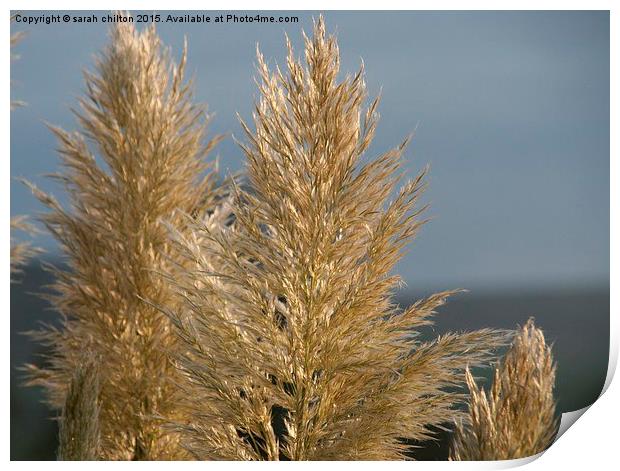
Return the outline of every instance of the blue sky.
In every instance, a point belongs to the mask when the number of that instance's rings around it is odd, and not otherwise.
[[[482,289],[596,285],[607,284],[609,276],[609,14],[602,12],[325,12],[327,27],[338,35],[343,72],[356,72],[363,57],[370,94],[382,93],[380,124],[371,151],[375,154],[397,144],[415,129],[415,137],[405,155],[410,175],[430,163],[430,185],[425,197],[433,220],[425,227],[397,268],[409,286]],[[43,123],[48,122],[73,131],[77,126],[69,110],[83,91],[82,69],[92,69],[93,55],[107,43],[107,24],[13,25],[12,31],[26,30],[28,35],[14,51],[21,57],[11,64],[12,96],[29,104],[11,113],[11,175],[26,177],[66,201],[61,192],[41,175],[57,170],[56,142]],[[235,113],[249,119],[257,91],[253,82],[256,42],[272,64],[285,62],[284,32],[288,33],[300,52],[301,29],[310,30],[314,12],[287,12],[300,17],[299,24],[159,25],[159,33],[177,58],[186,35],[189,46],[188,70],[195,78],[195,97],[214,113],[211,131],[230,135],[217,149],[223,169],[241,169],[244,158],[231,136],[242,137]],[[26,189],[11,181],[11,214],[34,214],[42,209]],[[42,235],[37,241],[52,254],[58,249],[50,238]]]

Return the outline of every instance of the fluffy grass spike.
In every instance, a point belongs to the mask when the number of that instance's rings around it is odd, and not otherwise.
[[[219,196],[218,177],[212,165],[204,159],[218,139],[206,140],[205,109],[192,104],[192,84],[184,79],[186,56],[185,49],[177,66],[151,26],[139,32],[130,22],[112,26],[109,45],[97,59],[95,71],[85,73],[86,93],[76,114],[81,130],[71,134],[55,127],[63,169],[56,177],[64,186],[71,202],[69,209],[61,206],[55,198],[32,187],[35,194],[50,210],[41,219],[64,251],[66,267],[55,269],[53,305],[61,315],[62,325],[33,335],[52,350],[46,365],[28,367],[30,384],[43,386],[53,407],[60,409],[65,403],[74,372],[86,351],[99,359],[101,459],[138,460],[182,459],[188,457],[175,434],[161,428],[161,419],[185,420],[186,413],[181,406],[179,386],[185,378],[167,359],[177,349],[178,341],[169,319],[143,300],[161,303],[172,303],[172,290],[157,272],[174,272],[180,263],[173,257],[167,229],[161,220],[169,221],[183,234],[188,227],[186,215],[198,220],[211,214]]]
[[[469,407],[469,416],[466,421],[457,424],[452,452],[452,460],[504,460],[522,458],[537,454],[547,449],[552,443],[557,433],[558,425],[555,414],[555,403],[553,392],[556,371],[550,347],[546,345],[543,332],[534,325],[534,321],[530,319],[519,331],[502,363],[495,371],[493,386],[488,394],[476,385],[474,378],[468,370],[466,376],[471,395],[471,401]]]
[[[424,342],[416,335],[452,292],[439,293],[402,310],[392,300],[400,281],[392,269],[424,222],[419,199],[425,185],[425,171],[396,191],[401,179],[401,157],[405,143],[373,159],[364,158],[377,126],[376,99],[365,110],[366,94],[363,70],[340,79],[337,40],[327,34],[322,17],[315,23],[312,37],[305,37],[305,61],[297,59],[289,42],[285,71],[271,71],[259,52],[258,65],[260,99],[254,111],[254,130],[244,123],[248,141],[244,146],[251,192],[237,188],[234,201],[235,225],[227,233],[198,226],[193,238],[177,238],[179,249],[194,266],[175,281],[183,306],[166,308],[188,350],[176,363],[192,380],[185,395],[192,398],[190,422],[176,426],[185,447],[198,459],[305,460],[391,460],[404,458],[407,448],[403,439],[422,440],[431,436],[432,427],[451,422],[458,413],[454,408],[462,399],[456,388],[463,383],[464,367],[489,362],[494,349],[506,341],[504,333],[488,330],[446,335]]]

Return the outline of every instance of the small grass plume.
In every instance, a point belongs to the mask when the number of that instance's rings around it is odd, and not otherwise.
[[[495,371],[493,386],[488,394],[476,385],[474,378],[468,369],[466,376],[471,395],[468,420],[457,424],[451,459],[458,460],[502,460],[522,458],[537,454],[547,449],[552,443],[557,433],[558,425],[555,415],[555,402],[553,394],[555,379],[555,367],[550,346],[546,345],[543,332],[534,326],[534,322],[531,318],[520,330],[514,340],[502,363]]]
[[[235,227],[224,233],[199,224],[192,239],[177,235],[178,248],[194,266],[175,281],[184,306],[166,308],[188,349],[177,363],[192,379],[185,396],[191,398],[191,421],[177,426],[186,447],[197,459],[381,460],[402,459],[407,448],[402,439],[422,440],[431,436],[430,428],[452,421],[462,396],[453,390],[461,384],[465,366],[488,363],[495,348],[505,342],[505,334],[490,330],[449,334],[424,343],[416,336],[420,327],[432,324],[431,316],[452,292],[437,293],[402,310],[391,299],[401,280],[390,272],[423,223],[418,201],[424,187],[425,171],[404,185],[393,200],[389,201],[401,178],[401,158],[406,142],[365,164],[361,161],[375,133],[377,100],[362,108],[367,97],[362,70],[339,81],[339,53],[335,38],[326,34],[323,18],[315,22],[313,38],[305,37],[305,64],[296,58],[289,42],[286,72],[271,72],[259,52],[258,62],[260,98],[254,115],[255,131],[244,125],[249,143],[243,146],[248,162],[247,169],[252,191],[237,189],[234,203]]]
[[[31,224],[27,222],[26,217],[22,216],[18,216],[11,218],[10,225],[11,234],[10,259],[11,283],[18,281],[14,277],[22,273],[22,268],[28,261],[33,256],[41,252],[41,250],[32,246],[29,242],[19,241],[13,236],[14,231],[21,231],[31,235],[37,233],[36,228]]]
[[[86,351],[99,360],[100,407],[99,422],[101,441],[99,458],[129,460],[179,459],[187,456],[175,435],[161,429],[158,416],[183,420],[184,412],[179,407],[179,385],[184,377],[168,362],[168,355],[179,343],[168,318],[141,299],[148,299],[161,304],[173,302],[170,288],[156,272],[174,270],[177,264],[172,260],[168,232],[161,219],[171,221],[182,233],[186,224],[185,213],[198,218],[212,210],[218,191],[216,172],[205,159],[217,139],[206,142],[206,123],[204,109],[193,104],[191,83],[184,80],[186,50],[177,66],[152,26],[139,33],[131,23],[120,23],[111,28],[109,45],[97,60],[95,73],[85,73],[86,94],[76,115],[82,131],[73,133],[53,128],[58,139],[63,171],[55,177],[64,185],[71,201],[70,209],[65,209],[51,196],[32,187],[35,194],[50,210],[41,219],[63,249],[68,269],[55,269],[54,295],[50,300],[61,315],[62,325],[32,334],[51,349],[47,364],[41,367],[28,366],[29,384],[45,387],[52,406],[60,410],[66,403],[71,383]]]

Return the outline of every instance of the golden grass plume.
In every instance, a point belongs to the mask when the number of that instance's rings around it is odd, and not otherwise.
[[[111,28],[109,45],[97,59],[95,73],[85,72],[86,94],[76,115],[82,131],[71,133],[52,127],[58,139],[63,169],[56,177],[64,186],[71,200],[71,207],[66,209],[53,197],[31,186],[35,194],[50,210],[41,219],[63,250],[68,268],[55,270],[53,305],[62,314],[62,327],[43,330],[32,335],[52,350],[47,364],[41,367],[28,365],[29,384],[43,386],[53,407],[60,410],[66,402],[71,382],[85,352],[99,360],[100,407],[99,422],[101,441],[99,458],[131,460],[179,459],[187,456],[175,435],[161,429],[159,416],[183,421],[184,413],[179,406],[179,385],[184,377],[168,362],[168,354],[176,348],[178,342],[169,320],[141,299],[162,303],[173,303],[171,290],[156,272],[175,270],[176,262],[172,259],[167,230],[160,220],[170,221],[183,233],[186,220],[181,212],[198,218],[212,209],[218,194],[217,172],[205,158],[219,138],[206,141],[205,109],[192,103],[192,85],[184,79],[186,49],[176,65],[152,26],[138,32],[131,23],[120,23]]]
[[[490,362],[493,350],[507,341],[504,333],[486,329],[462,334],[450,333],[426,342],[418,337],[419,328],[431,324],[433,313],[452,292],[437,293],[401,311],[391,298],[401,280],[390,272],[423,223],[418,201],[424,187],[425,171],[404,185],[393,200],[389,201],[401,178],[401,155],[407,142],[366,163],[362,162],[376,130],[378,99],[363,108],[366,97],[363,70],[339,80],[339,53],[335,38],[326,34],[323,18],[315,22],[313,38],[305,37],[305,64],[297,58],[288,42],[287,72],[270,71],[260,52],[258,58],[260,99],[254,113],[255,131],[243,123],[249,142],[244,148],[251,191],[235,190],[235,226],[224,232],[197,223],[192,238],[177,232],[178,249],[193,266],[172,277],[184,305],[164,307],[189,350],[178,358],[178,366],[192,378],[185,396],[190,398],[191,421],[176,425],[185,446],[197,459],[316,460],[402,459],[407,449],[403,439],[422,440],[431,436],[431,427],[449,422],[459,413],[453,408],[463,397],[452,389],[460,385],[465,367]]]
[[[553,361],[551,347],[546,345],[543,332],[535,326],[531,318],[519,331],[501,365],[495,370],[493,386],[487,395],[483,389],[477,386],[471,373],[467,369],[466,376],[471,395],[468,420],[457,424],[452,452],[452,460],[502,460],[522,458],[537,454],[547,449],[552,443],[557,432],[558,425],[555,415],[555,402],[553,394],[556,367]]]

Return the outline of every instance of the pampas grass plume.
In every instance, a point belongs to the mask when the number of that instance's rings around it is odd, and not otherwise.
[[[556,368],[553,360],[551,348],[546,345],[543,333],[531,318],[519,331],[501,364],[495,371],[493,385],[488,395],[482,388],[478,387],[470,371],[465,372],[471,396],[468,420],[457,424],[452,452],[452,460],[502,460],[522,458],[537,454],[547,449],[552,443],[557,432],[558,425],[555,414],[556,405],[553,394]]]
[[[364,109],[366,94],[363,71],[339,79],[339,51],[334,37],[327,35],[322,17],[314,25],[313,37],[305,37],[305,62],[297,59],[289,42],[286,72],[270,71],[262,55],[258,53],[259,97],[254,116],[254,129],[242,122],[248,142],[243,145],[251,191],[236,188],[234,205],[235,226],[225,233],[197,225],[193,238],[177,237],[178,248],[193,267],[172,277],[183,305],[162,307],[175,324],[187,350],[177,361],[178,367],[192,379],[185,396],[190,398],[191,421],[177,425],[183,444],[196,459],[305,460],[402,460],[408,448],[402,439],[423,440],[432,436],[431,428],[451,421],[462,398],[456,391],[466,365],[483,364],[491,359],[493,350],[505,342],[505,334],[487,329],[463,334],[450,333],[430,341],[421,341],[417,334],[452,292],[437,293],[402,310],[391,299],[401,280],[391,273],[405,248],[424,223],[419,199],[425,185],[425,171],[403,186],[389,201],[401,178],[401,156],[407,142],[364,164],[362,158],[372,141],[377,122],[377,99]]]

